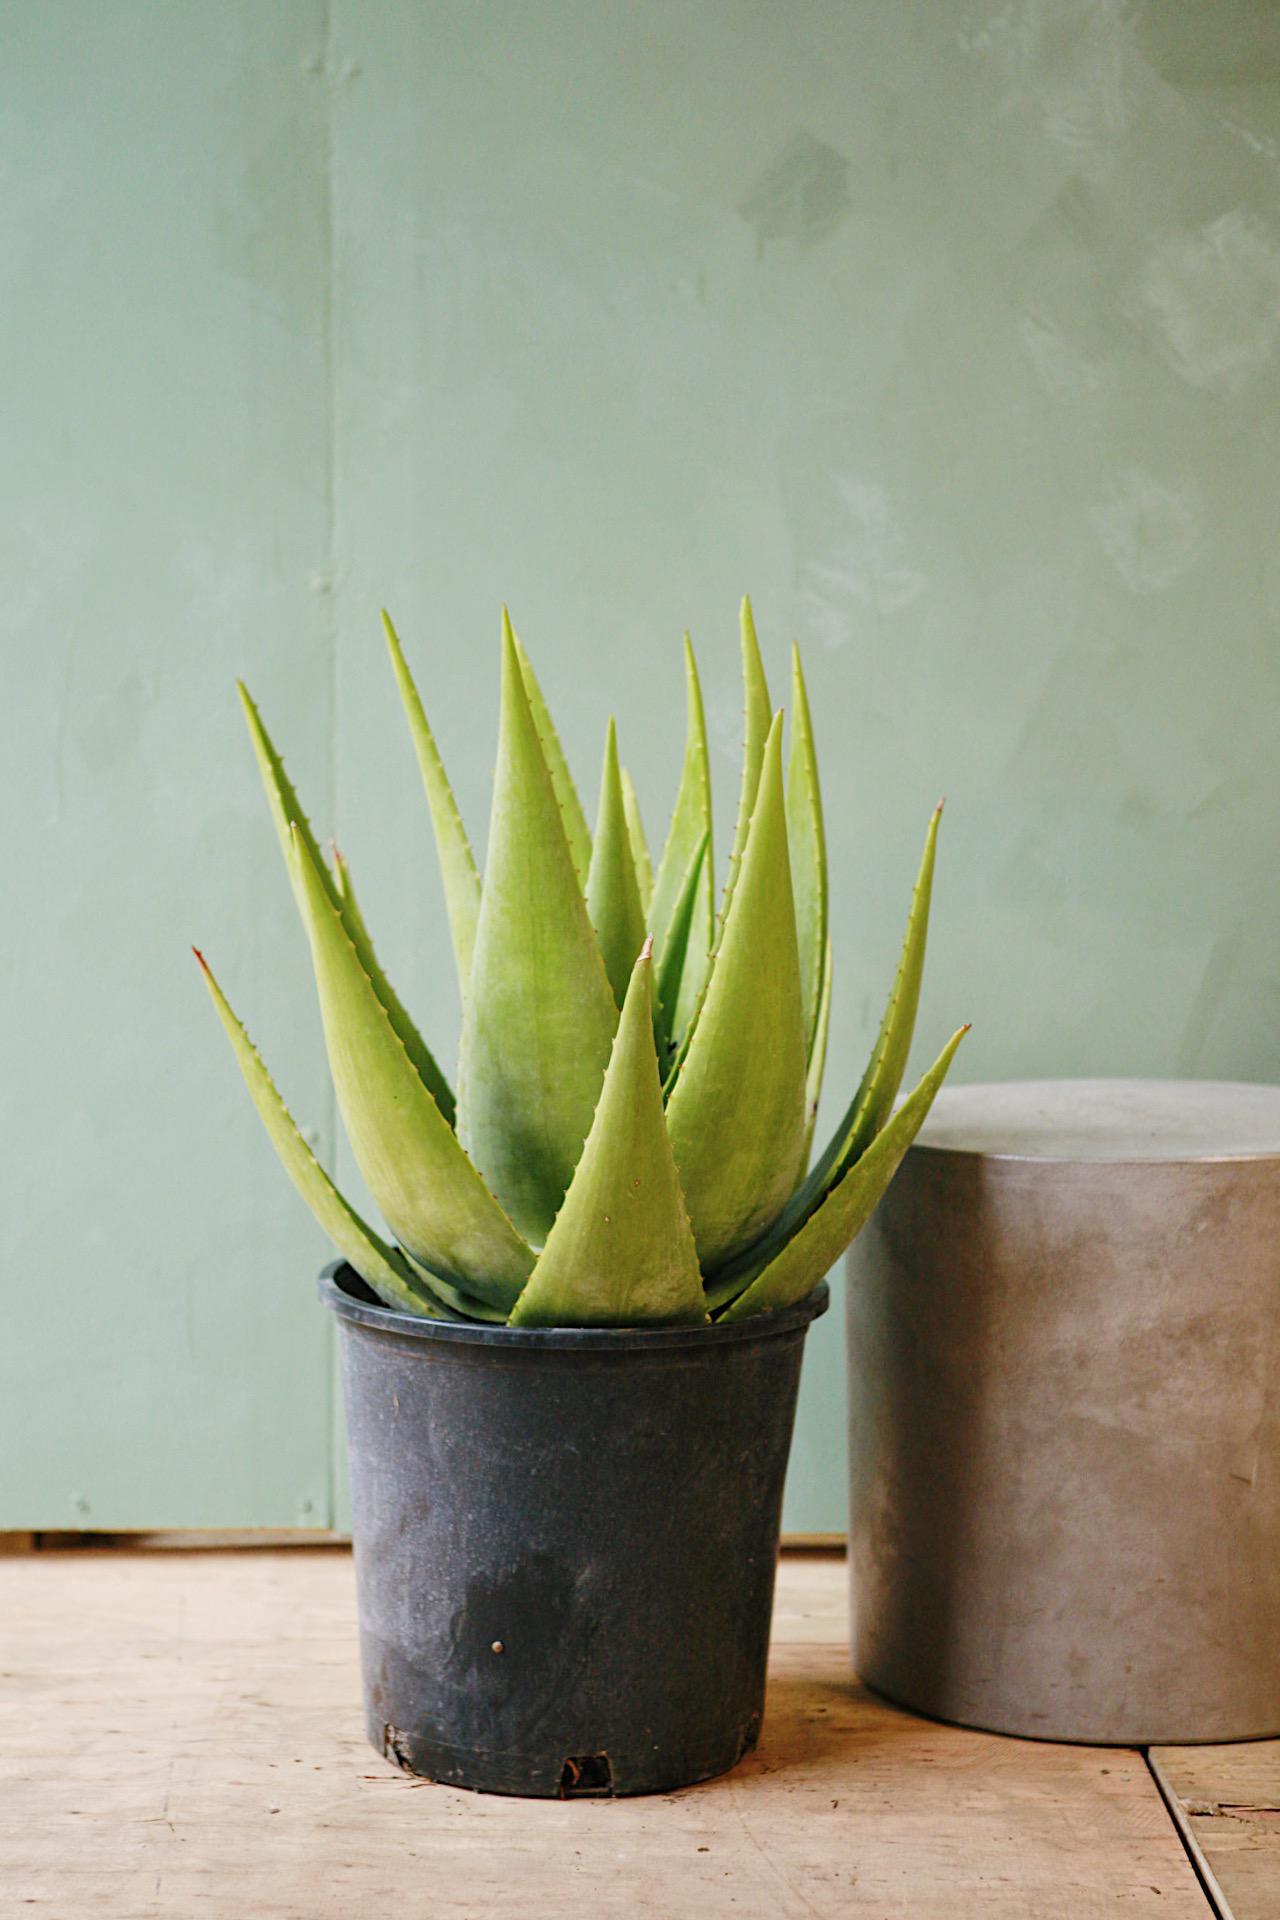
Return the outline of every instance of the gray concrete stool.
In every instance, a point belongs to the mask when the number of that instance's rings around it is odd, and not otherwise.
[[[929,1715],[998,1731],[1064,1740],[1138,1745],[1232,1740],[1280,1733],[1280,1088],[1240,1084],[1070,1080],[946,1089],[877,1213],[849,1256],[851,1536],[855,1669],[872,1688]]]

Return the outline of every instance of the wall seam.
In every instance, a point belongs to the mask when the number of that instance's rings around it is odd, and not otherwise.
[[[338,713],[338,495],[337,454],[338,432],[335,338],[336,291],[335,266],[334,120],[337,74],[335,55],[335,0],[322,0],[321,121],[321,378],[324,412],[324,549],[321,586],[322,622],[327,658],[327,738],[329,773],[329,816],[336,830],[339,822],[340,780]],[[324,1526],[332,1529],[335,1517],[337,1449],[340,1443],[336,1336],[331,1315],[326,1314],[327,1330],[325,1371],[327,1455],[324,1465]],[[330,1075],[327,1120],[329,1164],[336,1169],[339,1131],[336,1093]]]

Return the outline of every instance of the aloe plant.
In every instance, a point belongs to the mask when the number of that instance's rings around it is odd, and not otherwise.
[[[744,763],[726,884],[716,902],[709,753],[696,660],[685,638],[687,728],[683,770],[669,830],[655,867],[611,719],[606,737],[598,814],[591,830],[534,671],[504,611],[498,756],[484,870],[479,869],[411,671],[389,617],[383,627],[432,818],[463,1009],[457,1096],[381,968],[341,853],[325,858],[255,705],[241,686],[248,728],[310,950],[337,1104],[358,1166],[391,1231],[385,1238],[359,1216],[316,1161],[202,955],[196,957],[252,1097],[285,1169],[336,1247],[383,1303],[417,1315],[528,1326],[696,1324],[782,1310],[816,1287],[868,1218],[924,1119],[965,1031],[954,1034],[911,1094],[896,1106],[913,1034],[922,977],[940,807],[930,819],[898,966],[869,1065],[829,1144],[809,1168],[831,1001],[832,966],[825,839],[813,731],[799,652],[792,650],[792,734],[784,767],[782,714],[772,712],[751,609],[742,601],[741,640],[746,713]]]

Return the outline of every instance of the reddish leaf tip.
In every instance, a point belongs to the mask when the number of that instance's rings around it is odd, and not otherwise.
[[[200,967],[205,974],[209,973],[209,968],[200,949],[193,945],[191,950]]]
[[[508,608],[504,602],[502,609],[501,632],[501,645],[505,667],[509,663],[513,671],[519,667],[519,657],[515,632],[510,617]]]

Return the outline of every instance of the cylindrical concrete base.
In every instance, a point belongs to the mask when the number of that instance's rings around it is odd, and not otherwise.
[[[904,1704],[945,1719],[1014,1734],[1130,1745],[1231,1740],[1280,1733],[1280,1088],[1197,1083],[1079,1081],[947,1089],[850,1259],[851,1543],[855,1668],[868,1684]]]

